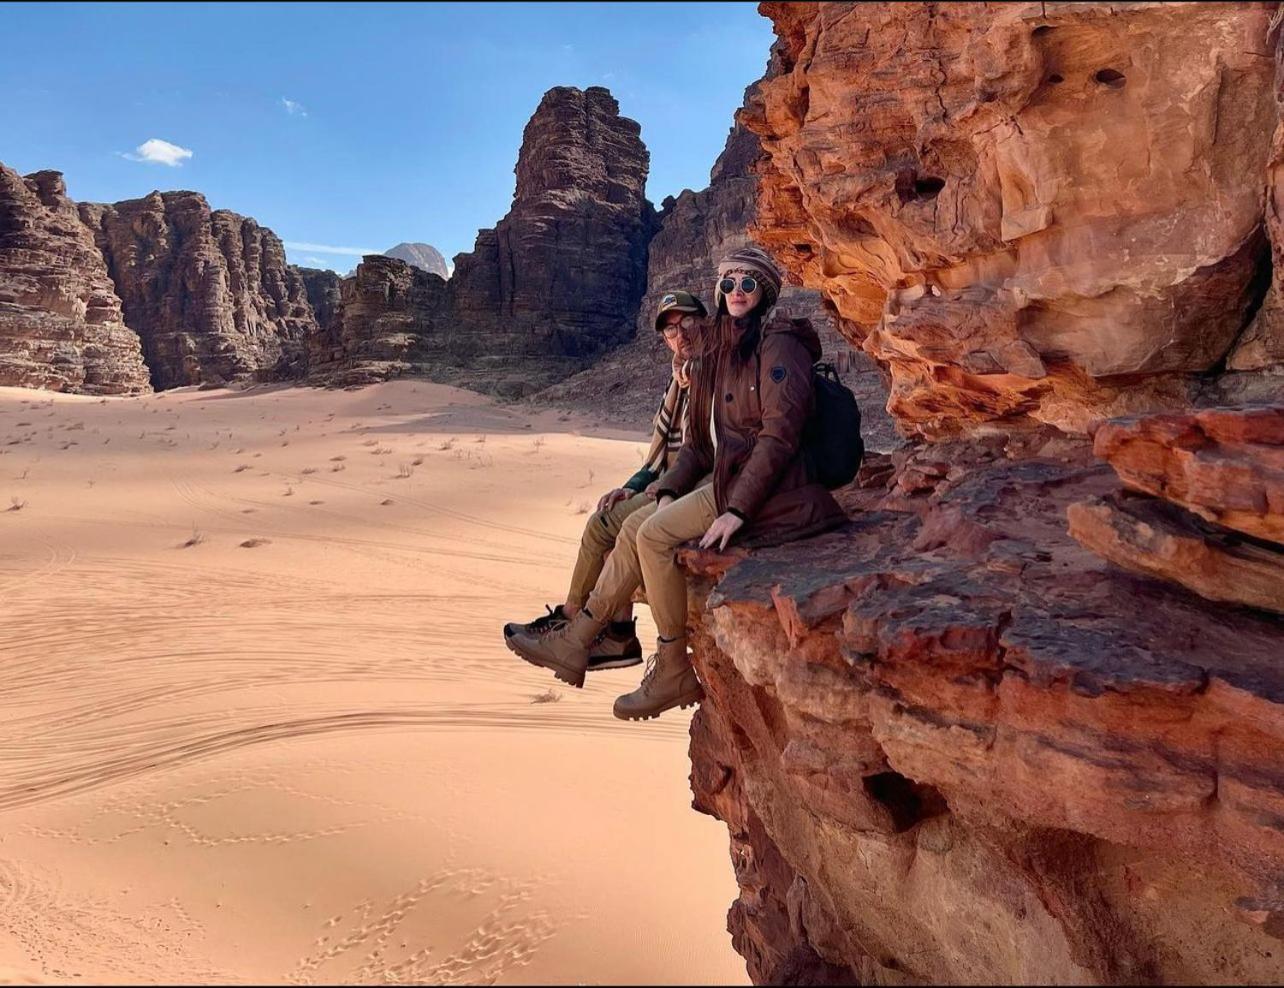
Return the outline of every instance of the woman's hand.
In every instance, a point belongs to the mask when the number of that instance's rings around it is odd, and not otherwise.
[[[699,544],[702,549],[710,548],[716,544],[720,550],[725,549],[731,537],[744,526],[744,521],[738,516],[730,512],[725,512],[713,522],[702,538]]]
[[[608,510],[616,504],[625,500],[635,494],[632,490],[625,488],[617,488],[609,491],[600,498],[596,510],[601,513]]]
[[[652,500],[656,500],[657,498],[659,487],[659,480],[657,479],[646,486],[643,492],[646,496]]]

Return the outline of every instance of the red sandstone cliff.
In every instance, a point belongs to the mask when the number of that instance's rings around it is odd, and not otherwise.
[[[1277,983],[1284,979],[1284,617],[1284,438],[1269,240],[1278,231],[1264,193],[1274,174],[1276,32],[1268,5],[906,4],[762,4],[779,37],[769,67],[742,116],[765,149],[753,235],[837,309],[841,330],[891,372],[890,410],[913,441],[890,457],[873,456],[844,500],[853,522],[835,534],[746,556],[692,553],[695,661],[708,694],[692,726],[692,784],[697,807],[727,821],[739,893],[728,922],[757,983]],[[1210,400],[1252,393],[1266,404],[1199,408]]]
[[[67,198],[61,174],[45,170],[23,178],[0,163],[0,385],[43,388],[92,394],[134,393],[151,390],[137,335],[125,324],[120,299],[89,231],[80,222],[75,203]]]

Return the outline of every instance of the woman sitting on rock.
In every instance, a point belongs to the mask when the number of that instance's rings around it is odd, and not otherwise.
[[[692,371],[688,429],[674,464],[657,480],[657,502],[630,515],[586,604],[568,625],[547,635],[515,635],[509,646],[528,662],[551,669],[558,678],[578,687],[583,685],[590,647],[609,617],[642,583],[660,637],[639,689],[618,698],[613,713],[623,719],[649,719],[671,708],[690,706],[704,696],[686,651],[687,586],[676,560],[676,548],[698,536],[701,548],[725,548],[732,539],[757,545],[773,544],[814,534],[844,522],[845,516],[826,488],[812,477],[801,449],[802,433],[814,402],[812,364],[822,355],[818,337],[807,320],[766,319],[779,294],[782,278],[770,257],[750,246],[729,254],[719,265],[715,316],[706,324],[701,351]]]

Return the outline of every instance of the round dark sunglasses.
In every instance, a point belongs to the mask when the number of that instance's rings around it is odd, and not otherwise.
[[[739,279],[738,286],[743,293],[750,296],[758,287],[758,282],[752,276],[743,276]],[[736,279],[729,277],[725,277],[719,281],[718,288],[723,295],[728,295],[737,288],[737,283]]]

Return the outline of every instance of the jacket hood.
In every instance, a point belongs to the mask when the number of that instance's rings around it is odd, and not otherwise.
[[[822,357],[822,348],[820,340],[810,320],[806,318],[773,317],[764,327],[762,332],[764,337],[774,333],[787,333],[795,336],[806,346],[814,363]]]

